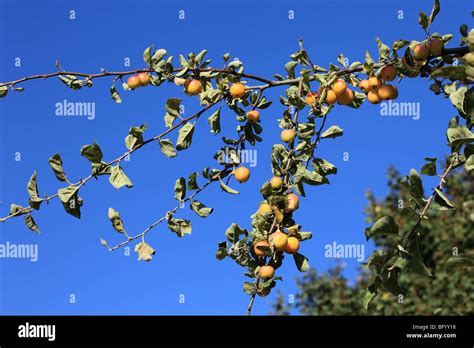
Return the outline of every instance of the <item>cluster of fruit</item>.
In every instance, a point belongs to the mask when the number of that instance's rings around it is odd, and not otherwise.
[[[346,82],[342,79],[338,79],[332,84],[331,88],[327,89],[326,94],[325,103],[329,105],[334,105],[336,102],[341,105],[348,105],[352,103],[354,99],[354,94],[352,90],[348,87]],[[319,92],[315,92],[311,91],[307,94],[305,99],[306,103],[312,106],[316,105],[320,94],[321,90]]]
[[[140,74],[133,75],[128,78],[127,83],[128,87],[132,90],[142,86],[146,86],[150,84],[151,80],[151,78],[149,74],[145,73],[138,73]]]
[[[426,65],[429,57],[437,57],[441,55],[444,48],[444,44],[443,40],[436,38],[431,38],[424,42],[417,44],[413,49],[412,54],[414,59],[413,62],[409,63],[404,55],[401,60],[404,67],[412,71],[405,74],[405,75],[411,78],[418,76],[422,67]]]
[[[298,252],[300,246],[300,242],[296,235],[284,232],[279,225],[284,220],[284,214],[292,214],[299,206],[299,199],[297,195],[293,193],[284,195],[285,201],[283,210],[276,206],[273,206],[266,202],[260,204],[259,208],[257,213],[265,218],[271,217],[275,219],[277,223],[278,229],[270,234],[266,239],[259,239],[254,241],[252,251],[257,258],[264,257],[267,255],[266,250],[271,249],[270,245],[273,245],[273,250],[277,252],[285,252],[289,254],[294,254]],[[274,266],[269,264],[274,260],[270,260],[266,265],[262,265],[259,267],[258,274],[260,278],[265,279],[273,278],[275,271]],[[273,191],[281,191],[283,187],[283,181],[280,177],[274,176],[269,182],[269,183]]]
[[[379,76],[373,76],[368,79],[361,80],[359,83],[359,88],[367,94],[367,98],[370,103],[377,104],[384,100],[392,100],[398,98],[398,91],[396,86],[384,83],[386,82],[394,80],[397,74],[397,71],[395,67],[391,65],[389,65],[382,68]]]

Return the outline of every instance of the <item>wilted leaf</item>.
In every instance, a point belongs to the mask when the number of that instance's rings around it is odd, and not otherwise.
[[[42,201],[43,201],[39,196],[37,185],[37,174],[36,170],[35,170],[30,178],[27,186],[27,190],[29,195],[29,205],[34,209],[38,210],[40,207]]]
[[[380,62],[388,58],[390,53],[390,48],[379,39],[381,38],[376,37],[376,41],[378,46],[379,52],[379,62]]]
[[[361,297],[364,308],[367,309],[373,299],[377,296],[379,289],[380,284],[380,280],[376,279],[373,283],[366,288],[361,291]]]
[[[233,194],[239,194],[239,192],[231,188],[227,185],[221,180],[220,181],[220,186],[222,190],[228,193]]]
[[[170,230],[174,232],[180,237],[184,237],[185,234],[191,234],[192,230],[192,226],[190,221],[185,219],[174,218],[170,218],[168,221],[168,226]]]
[[[152,256],[156,253],[154,249],[148,244],[144,242],[140,242],[142,243],[138,243],[135,247],[135,251],[138,253],[138,260],[148,261],[152,261]]]
[[[189,175],[188,180],[188,189],[191,190],[195,190],[199,188],[197,181],[198,172],[193,172],[193,173]]]
[[[179,117],[181,99],[173,98],[166,100],[165,108],[166,112],[164,119],[165,121],[165,125],[167,128],[171,128],[175,119]]]
[[[62,166],[62,160],[59,154],[55,153],[48,161],[49,165],[50,165],[54,172],[56,177],[59,181],[65,182],[68,180],[67,179]]]
[[[100,163],[102,160],[103,155],[101,150],[98,144],[95,143],[91,145],[86,145],[81,148],[80,153],[83,157],[87,158],[90,162],[95,163]]]
[[[188,122],[189,123],[184,124],[179,131],[178,139],[176,145],[176,149],[180,151],[188,148],[191,144],[194,131],[194,126],[193,124]]]
[[[204,205],[198,201],[193,201],[190,206],[191,209],[195,212],[201,217],[205,218],[206,217],[213,212],[213,208],[209,208]]]
[[[209,115],[208,121],[211,127],[211,133],[217,134],[220,133],[221,129],[220,120],[220,116],[221,108],[220,108],[214,112],[210,117]]]
[[[177,179],[175,183],[174,189],[175,197],[178,201],[180,201],[184,199],[186,195],[186,182],[185,178],[181,177],[182,178]]]
[[[326,130],[326,131],[322,133],[321,138],[335,138],[343,135],[343,129],[337,126],[331,126],[331,127]]]
[[[8,92],[8,87],[4,85],[0,85],[0,98],[2,98],[6,96]]]
[[[133,183],[131,181],[126,175],[123,170],[119,165],[118,165],[111,167],[111,173],[109,179],[109,181],[115,189],[119,189],[124,186],[128,187],[129,188],[133,187]]]
[[[305,272],[310,268],[308,260],[304,255],[298,253],[294,253],[293,256],[295,263],[297,267],[300,272]]]
[[[37,224],[36,223],[31,214],[27,214],[25,217],[25,223],[28,228],[33,231],[37,233],[40,233],[40,231]]]
[[[244,292],[249,295],[253,295],[255,294],[257,290],[255,285],[253,283],[245,282],[243,286]]]
[[[119,212],[114,210],[113,208],[109,208],[108,211],[108,217],[111,222],[113,227],[116,231],[120,233],[124,233],[125,232],[122,219],[121,218]]]
[[[114,85],[110,87],[111,98],[117,103],[122,103],[122,100],[115,86]]]
[[[176,156],[177,155],[177,151],[174,147],[173,144],[170,139],[160,139],[159,142],[162,153],[166,155],[168,158],[172,158]]]

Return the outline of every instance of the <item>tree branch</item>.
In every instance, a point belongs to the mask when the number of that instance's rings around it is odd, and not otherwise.
[[[155,141],[160,140],[164,136],[175,130],[191,120],[199,118],[202,114],[211,108],[219,102],[225,97],[221,96],[214,102],[209,104],[198,112],[184,119],[180,122],[174,125],[165,131],[145,141],[139,145],[131,149],[115,159],[105,164],[102,170],[106,169],[115,164],[121,162],[125,158],[139,149],[148,144]],[[0,218],[0,222],[4,222],[9,219],[18,216],[32,212],[33,208],[31,207],[27,207],[5,217]],[[76,183],[71,185],[77,187],[85,185],[89,180],[97,176],[90,173],[90,175]],[[58,193],[50,196],[45,197],[43,200],[47,202],[54,198],[58,197]]]
[[[423,208],[420,213],[416,223],[411,231],[406,235],[411,236],[418,228],[425,217],[429,208],[431,204],[438,195],[437,191],[433,188],[433,192],[426,202],[425,206]],[[447,178],[449,174],[458,160],[459,153],[454,153],[450,163],[441,176],[438,184],[436,187],[437,190],[442,191]]]

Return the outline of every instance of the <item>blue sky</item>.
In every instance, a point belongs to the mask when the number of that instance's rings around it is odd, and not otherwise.
[[[135,253],[125,257],[123,249],[109,254],[98,242],[101,236],[112,244],[122,241],[107,219],[107,210],[110,205],[121,213],[128,231],[133,234],[141,231],[175,205],[172,189],[175,179],[207,166],[216,166],[211,155],[220,147],[220,136],[211,135],[205,117],[199,121],[192,147],[171,160],[162,155],[158,146],[146,146],[123,166],[136,187],[117,191],[104,179],[89,182],[81,192],[85,202],[80,221],[65,213],[57,200],[44,207],[34,216],[42,231],[40,237],[27,229],[20,218],[0,225],[0,243],[33,243],[39,246],[39,261],[0,259],[0,314],[244,314],[249,300],[242,290],[243,270],[229,259],[220,262],[215,259],[216,243],[225,240],[224,231],[233,221],[250,228],[250,217],[261,199],[258,188],[271,174],[269,156],[272,144],[279,141],[278,119],[283,110],[277,99],[284,89],[271,89],[266,96],[276,102],[262,113],[264,143],[258,144],[258,165],[252,169],[252,179],[245,185],[232,184],[241,192],[239,197],[221,193],[218,187],[212,187],[202,195],[200,200],[216,210],[208,219],[201,219],[188,209],[179,211],[181,217],[193,219],[193,235],[180,239],[163,225],[151,232],[147,240],[157,251],[152,263],[137,262]],[[342,52],[352,61],[363,59],[366,48],[376,57],[376,35],[389,44],[398,39],[425,39],[417,21],[419,10],[431,11],[431,1],[324,1],[242,1],[238,2],[194,1],[0,1],[0,22],[1,30],[0,81],[8,81],[33,74],[55,71],[54,60],[59,59],[64,69],[73,71],[126,70],[123,59],[130,57],[132,69],[143,67],[142,52],[149,45],[166,48],[171,55],[207,49],[216,66],[222,66],[222,54],[229,52],[243,61],[248,72],[268,77],[281,72],[301,36],[314,63],[326,67]],[[60,187],[46,161],[56,151],[61,154],[67,175],[75,180],[88,174],[90,164],[78,154],[81,146],[96,141],[102,148],[106,161],[115,158],[126,150],[123,141],[129,127],[149,123],[148,136],[162,132],[165,100],[172,97],[183,98],[187,116],[198,110],[198,99],[185,96],[180,88],[170,84],[122,94],[123,104],[114,104],[109,95],[110,79],[96,80],[94,88],[72,92],[56,79],[25,83],[26,92],[10,95],[0,103],[0,216],[8,215],[9,203],[27,204],[26,184],[34,169],[38,170],[40,194],[55,192]],[[337,106],[327,123],[339,125],[346,132],[342,138],[322,142],[318,154],[335,164],[339,171],[326,186],[309,188],[296,214],[297,221],[307,230],[313,231],[313,239],[303,244],[300,251],[308,257],[312,266],[323,272],[336,261],[324,257],[324,245],[334,243],[365,243],[363,209],[366,203],[364,193],[372,188],[379,197],[386,193],[386,169],[391,163],[405,174],[412,167],[421,168],[425,156],[440,157],[449,150],[445,145],[445,127],[455,112],[449,101],[430,93],[427,80],[407,79],[399,86],[399,101],[420,103],[420,119],[380,116],[380,106],[365,104],[357,110]],[[471,22],[469,1],[442,2],[442,10],[433,27],[434,31],[456,34],[449,46],[458,44],[458,25]],[[55,116],[55,104],[64,100],[74,102],[95,102],[96,119]],[[285,279],[277,285],[286,295],[296,292],[294,278],[301,276],[289,257],[278,273]],[[223,135],[234,136],[236,121],[230,110],[222,113]],[[275,290],[270,297],[256,299],[254,314],[268,314],[275,296]],[[354,277],[358,265],[357,260],[347,258],[347,276]],[[69,20],[69,10],[75,10],[76,20]],[[185,20],[178,20],[179,10],[185,10]],[[294,10],[295,20],[288,20],[289,10]],[[21,58],[21,68],[14,65],[16,57]],[[75,294],[76,303],[69,303],[70,294]],[[366,258],[373,249],[366,243]],[[349,161],[343,161],[344,152],[349,152]],[[403,20],[397,18],[399,9],[403,11]],[[15,161],[16,152],[21,153],[21,161]]]

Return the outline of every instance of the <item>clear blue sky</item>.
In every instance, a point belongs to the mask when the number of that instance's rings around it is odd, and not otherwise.
[[[258,144],[258,162],[247,185],[235,185],[242,193],[238,196],[227,195],[214,186],[200,200],[216,210],[208,219],[202,219],[186,208],[180,216],[193,219],[193,235],[180,239],[163,225],[149,234],[148,241],[158,252],[151,263],[138,262],[133,250],[128,258],[121,250],[109,254],[99,243],[100,236],[112,243],[122,241],[107,219],[107,210],[110,205],[120,212],[130,233],[138,233],[175,204],[172,187],[178,177],[215,164],[210,153],[220,146],[220,138],[210,134],[205,117],[199,121],[192,148],[169,160],[161,154],[158,146],[147,146],[123,167],[136,186],[132,189],[115,190],[105,178],[91,182],[80,192],[85,202],[80,221],[67,214],[57,200],[34,215],[43,233],[40,237],[27,229],[20,218],[0,225],[0,242],[39,244],[39,260],[35,263],[25,260],[0,259],[0,314],[244,314],[249,300],[242,290],[243,270],[229,259],[220,262],[215,259],[216,243],[225,240],[224,231],[233,221],[249,228],[250,218],[261,198],[258,188],[271,174],[269,160],[271,145],[278,141],[279,131],[276,121],[283,109],[277,100],[282,90],[273,89],[266,95],[277,102],[262,113],[264,143]],[[207,49],[216,66],[222,66],[221,55],[228,52],[244,61],[247,72],[269,77],[274,73],[282,73],[301,36],[316,65],[327,66],[342,51],[351,61],[363,60],[366,48],[376,57],[376,35],[388,44],[399,38],[423,40],[424,34],[417,22],[419,10],[431,11],[431,1],[232,1],[12,1],[0,0],[0,81],[8,81],[28,75],[55,71],[54,60],[59,59],[65,69],[76,71],[125,70],[124,57],[130,57],[132,69],[143,67],[142,52],[149,44],[165,48],[173,55]],[[148,122],[150,136],[163,130],[164,102],[171,97],[183,97],[187,116],[199,109],[196,98],[186,97],[174,84],[122,93],[123,104],[114,104],[109,95],[110,79],[97,80],[93,89],[71,91],[56,79],[25,83],[26,92],[10,95],[0,103],[0,215],[7,215],[10,202],[27,204],[26,184],[34,169],[38,170],[40,194],[55,192],[60,187],[46,161],[54,152],[61,152],[67,175],[74,180],[89,173],[89,162],[78,154],[81,146],[97,140],[107,161],[125,151],[123,140],[129,127]],[[310,260],[311,265],[322,271],[335,264],[335,260],[324,258],[324,245],[332,243],[365,243],[363,209],[366,203],[364,193],[372,188],[379,197],[386,193],[386,169],[391,163],[406,174],[411,167],[420,168],[425,156],[441,157],[449,149],[444,145],[446,123],[456,113],[449,102],[433,95],[426,80],[406,79],[399,88],[399,101],[420,103],[422,117],[415,121],[408,117],[380,117],[380,106],[364,104],[358,111],[340,106],[330,115],[329,124],[337,124],[345,130],[344,137],[321,143],[319,155],[336,164],[339,170],[329,185],[309,189],[295,217],[305,230],[314,231],[313,239],[303,244],[301,250]],[[458,24],[471,22],[469,1],[444,1],[433,29],[443,33],[454,32],[455,38],[450,45],[458,45]],[[55,116],[55,104],[64,100],[75,102],[96,102],[95,120]],[[278,272],[285,279],[277,287],[286,294],[295,293],[295,277],[300,275],[290,258]],[[222,115],[223,135],[233,136],[236,120],[227,109]],[[256,314],[267,314],[275,297],[276,290],[267,299],[257,298],[254,308]],[[346,273],[352,278],[356,273],[358,261],[349,258]],[[186,20],[178,20],[178,10],[185,10]],[[288,20],[288,10],[295,10],[295,20]],[[76,294],[76,304],[68,303],[70,294]],[[68,19],[70,9],[76,12],[76,20]],[[21,67],[14,67],[15,57],[21,57]],[[342,161],[344,151],[350,154],[349,162]],[[15,162],[15,152],[20,152],[23,160]],[[404,20],[397,19],[398,10],[404,11]],[[180,294],[185,295],[185,304],[178,303]],[[371,253],[371,245],[366,245],[366,257]]]

